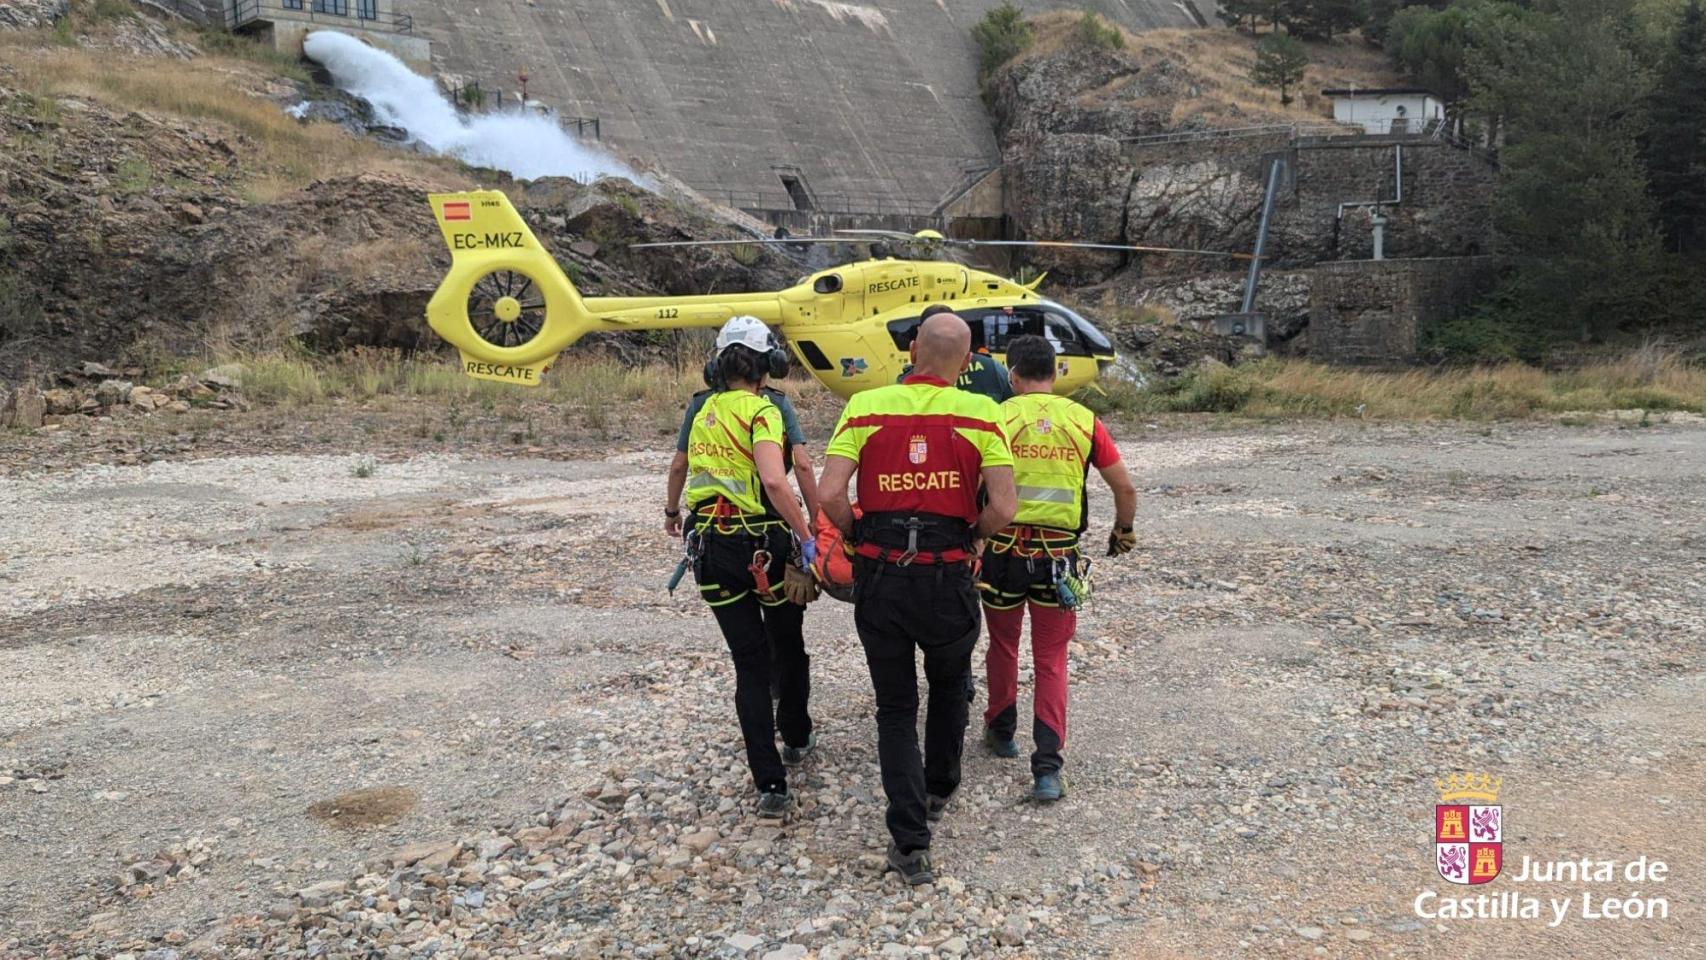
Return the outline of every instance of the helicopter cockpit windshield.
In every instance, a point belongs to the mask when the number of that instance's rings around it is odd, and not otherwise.
[[[971,327],[973,348],[1003,355],[1013,337],[1026,334],[1039,335],[1048,339],[1059,355],[1066,356],[1103,356],[1113,353],[1113,347],[1106,337],[1083,317],[1061,304],[1045,300],[1032,305],[963,308],[956,311]],[[907,318],[888,323],[889,332],[899,350],[909,349],[920,322],[919,318]]]

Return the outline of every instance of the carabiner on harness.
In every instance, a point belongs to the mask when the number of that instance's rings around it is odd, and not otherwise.
[[[675,568],[667,584],[667,591],[672,594],[684,578],[687,571],[696,564],[702,552],[703,542],[702,535],[697,528],[690,528],[685,533],[683,538],[684,548],[684,555]]]
[[[908,532],[907,547],[895,561],[896,565],[902,567],[910,566],[918,554],[918,535],[922,525],[920,519],[915,516],[907,519],[902,525]]]

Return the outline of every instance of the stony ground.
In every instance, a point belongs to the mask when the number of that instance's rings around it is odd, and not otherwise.
[[[1025,803],[1026,767],[969,750],[966,784],[938,838],[939,884],[911,892],[879,871],[883,834],[869,691],[848,608],[825,600],[807,618],[822,754],[796,775],[801,814],[778,828],[755,822],[732,712],[732,674],[712,620],[689,593],[662,589],[675,557],[656,523],[665,461],[647,428],[595,447],[428,441],[406,419],[328,410],[0,437],[0,956],[267,957],[1435,956],[1440,955],[1673,957],[1706,954],[1702,638],[1706,622],[1706,426],[1454,426],[1128,424],[1120,431],[1140,479],[1139,554],[1096,564],[1096,595],[1074,647],[1069,799],[1047,809]],[[1421,921],[1411,907],[1420,890],[1444,888],[1431,867],[1433,778],[1454,769],[1502,776],[1508,861],[1652,857],[1671,864],[1664,884],[1599,884],[1596,893],[1668,898],[1668,921]],[[1486,889],[1564,897],[1583,885],[1518,883],[1505,876]]]

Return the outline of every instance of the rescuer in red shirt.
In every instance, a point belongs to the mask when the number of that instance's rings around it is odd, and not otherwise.
[[[981,621],[972,568],[983,538],[1007,526],[1016,508],[1010,457],[993,400],[952,386],[971,360],[969,328],[960,317],[943,313],[924,321],[911,348],[915,371],[900,384],[857,393],[850,401],[828,447],[819,492],[824,511],[855,546],[855,625],[866,654],[875,694],[879,760],[887,802],[888,864],[912,885],[933,882],[930,821],[940,819],[959,781],[968,709],[965,686]],[[929,692],[923,757],[918,751],[916,656],[921,649]],[[861,517],[855,524],[847,488],[856,468]],[[980,483],[987,488],[988,503],[980,510],[976,499]]]
[[[1061,799],[1065,788],[1061,773],[1066,733],[1068,647],[1076,629],[1076,611],[1088,590],[1078,542],[1087,525],[1087,471],[1097,469],[1114,494],[1115,521],[1107,543],[1109,557],[1127,553],[1135,546],[1136,489],[1104,424],[1088,408],[1053,392],[1057,354],[1045,338],[1027,334],[1009,342],[1007,358],[1016,395],[1001,405],[1002,430],[1010,442],[1018,506],[1012,525],[989,538],[982,559],[983,602],[990,640],[987,658],[989,702],[985,712],[985,742],[998,757],[1017,757],[1017,685],[1020,641],[1027,606],[1031,615],[1035,675],[1032,770],[1034,799],[1046,802]]]

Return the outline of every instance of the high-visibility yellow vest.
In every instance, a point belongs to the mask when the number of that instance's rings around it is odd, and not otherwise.
[[[1070,399],[1049,393],[1027,393],[1008,399],[1000,406],[1014,461],[1014,474],[1018,503],[1014,525],[1033,525],[1079,533],[1085,525],[1084,492],[1095,427],[1095,413]]]
[[[690,511],[720,496],[745,515],[767,515],[772,513],[766,500],[754,457],[755,444],[768,441],[781,446],[783,442],[782,418],[775,405],[768,399],[742,390],[718,392],[708,398],[691,425],[688,446],[688,479],[684,500]]]

